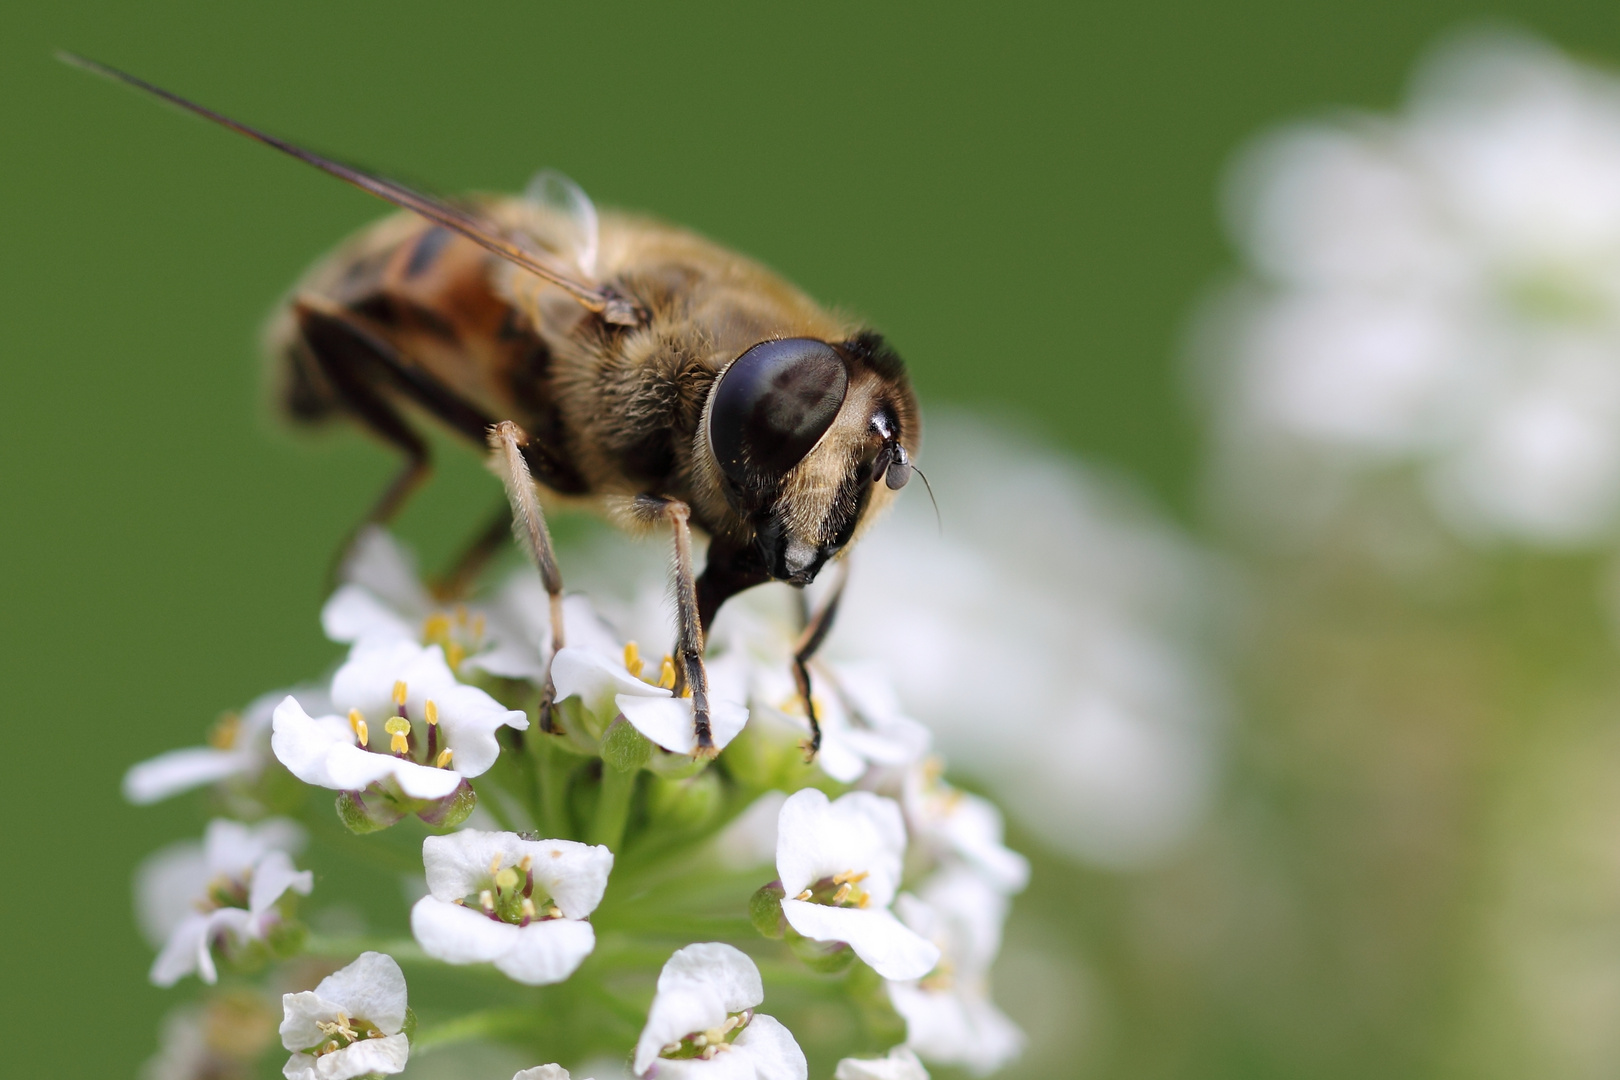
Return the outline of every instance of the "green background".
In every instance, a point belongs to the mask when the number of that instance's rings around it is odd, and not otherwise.
[[[336,654],[316,626],[323,572],[334,546],[393,466],[386,453],[349,433],[306,444],[278,432],[262,403],[256,328],[307,262],[381,210],[333,181],[51,60],[59,46],[106,60],[280,133],[443,189],[517,189],[541,165],[564,169],[600,202],[644,209],[690,225],[772,264],[820,298],[863,312],[899,345],[927,402],[958,401],[1006,413],[1054,441],[1136,475],[1191,522],[1197,438],[1174,358],[1188,305],[1230,262],[1215,218],[1214,190],[1228,154],[1263,126],[1338,104],[1391,108],[1415,57],[1445,29],[1481,13],[1514,18],[1576,52],[1620,57],[1620,25],[1611,4],[1550,4],[1356,3],[1142,3],[984,7],[978,11],[820,4],[810,11],[538,4],[275,3],[256,10],[206,3],[10,5],[0,46],[0,350],[7,374],[0,400],[3,607],[4,887],[0,892],[0,1045],[13,1075],[127,1076],[154,1049],[157,1020],[176,997],[145,984],[149,955],[129,916],[128,873],[146,851],[197,828],[189,805],[129,810],[116,789],[128,763],[195,739],[219,710],[322,669]],[[448,550],[492,497],[475,461],[459,456],[406,518],[403,530],[431,556]],[[1080,908],[1096,879],[1046,863],[1026,904]],[[1125,1051],[1087,1058],[1098,1075],[1124,1068]],[[1021,1074],[1072,1075],[1061,1060],[1044,1059]]]

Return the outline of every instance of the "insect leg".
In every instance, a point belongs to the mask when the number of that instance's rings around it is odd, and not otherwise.
[[[824,642],[833,625],[848,578],[847,562],[840,562],[838,580],[818,610],[809,615],[804,628],[796,644],[793,659],[793,671],[796,687],[803,703],[811,731],[810,739],[806,747],[807,759],[811,761],[820,749],[822,734],[813,699],[811,675],[807,664]]]
[[[371,374],[377,366],[376,343],[370,335],[359,333],[342,315],[322,310],[299,301],[294,309],[299,326],[300,345],[326,378],[340,400],[362,425],[406,455],[406,462],[361,521],[350,530],[339,549],[333,569],[348,553],[356,536],[366,525],[389,522],[432,471],[428,445],[377,390]]]
[[[492,464],[505,486],[510,504],[511,529],[519,544],[527,550],[536,563],[550,602],[551,657],[566,644],[562,602],[562,584],[545,519],[523,450],[529,438],[513,421],[502,421],[490,427],[487,438],[492,454]],[[550,677],[548,663],[548,675],[539,709],[539,724],[542,731],[554,732],[553,714],[554,688]]]
[[[441,600],[453,600],[464,596],[487,564],[511,540],[513,520],[509,504],[503,500],[482,530],[463,548],[447,571],[432,584],[433,592]]]
[[[682,501],[656,496],[641,495],[632,500],[631,512],[635,519],[648,523],[665,521],[672,527],[674,555],[672,571],[677,619],[677,636],[674,659],[676,672],[675,694],[692,698],[694,713],[695,757],[714,757],[719,753],[714,744],[710,718],[709,687],[703,659],[705,644],[705,623],[700,612],[697,580],[692,557],[689,506]]]

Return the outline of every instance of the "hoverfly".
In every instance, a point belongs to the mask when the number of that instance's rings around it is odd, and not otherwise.
[[[668,522],[675,538],[675,691],[693,699],[695,754],[713,756],[703,638],[721,604],[745,589],[774,580],[802,587],[842,553],[910,477],[921,431],[918,405],[902,361],[877,332],[825,310],[768,269],[691,232],[640,216],[597,212],[579,189],[557,174],[542,173],[526,196],[444,201],[295,146],[116,69],[64,53],[68,62],[127,84],[314,166],[404,210],[366,228],[312,268],[273,320],[269,345],[283,375],[280,404],[299,423],[354,422],[403,454],[404,463],[361,524],[388,522],[430,472],[430,451],[406,412],[423,413],[492,452],[509,497],[460,561],[452,579],[465,582],[511,528],[534,555],[552,602],[553,650],[562,646],[561,586],[534,483],[559,496],[589,498],[618,509],[624,523]],[[811,727],[809,753],[820,747],[806,664],[825,636],[837,607],[838,589],[807,620],[794,657],[795,676]],[[690,526],[709,536],[706,564],[699,575],[691,558]],[[550,730],[549,694],[540,725]]]

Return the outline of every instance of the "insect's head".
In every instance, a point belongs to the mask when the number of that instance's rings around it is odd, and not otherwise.
[[[901,361],[876,334],[865,333],[838,343],[809,338],[776,339],[755,344],[723,369],[710,392],[703,429],[729,505],[751,525],[755,552],[771,578],[805,585],[853,539],[863,520],[909,481],[919,432],[916,403]]]

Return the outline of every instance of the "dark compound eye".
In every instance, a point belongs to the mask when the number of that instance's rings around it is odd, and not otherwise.
[[[759,343],[742,354],[722,374],[714,390],[709,417],[709,440],[723,474],[737,483],[780,478],[799,463],[830,426],[844,401],[849,378],[841,356],[825,342],[804,337]]]

